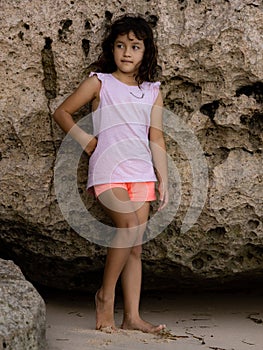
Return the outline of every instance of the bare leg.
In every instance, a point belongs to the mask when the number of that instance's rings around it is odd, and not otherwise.
[[[122,328],[125,329],[140,330],[147,333],[157,333],[164,329],[166,325],[155,326],[141,319],[139,312],[139,308],[141,288],[142,269],[141,258],[142,247],[140,245],[132,248],[129,256],[122,273],[122,284],[124,299],[124,315],[123,319]],[[143,235],[146,224],[148,218],[149,210],[149,203],[145,202],[141,208],[137,210],[137,215],[140,222],[141,236]]]
[[[96,294],[95,298],[96,304],[96,329],[111,328],[114,330],[116,329],[114,319],[114,309],[115,289],[117,281],[125,263],[130,252],[130,248],[123,249],[121,248],[108,248],[108,250],[105,267],[104,271],[103,282],[101,287]]]
[[[131,250],[130,246],[123,248],[108,248],[108,252],[105,267],[102,285],[96,294],[95,301],[96,299],[96,329],[102,329],[106,328],[116,329],[114,319],[114,307],[115,289],[117,281],[129,257]],[[119,188],[115,188],[101,194],[99,198],[105,210],[113,220],[117,228],[117,236],[119,229],[121,235],[128,235],[126,236],[136,235],[137,230],[136,228],[139,223],[133,204],[130,202],[128,194],[126,190]],[[114,210],[109,209],[109,206],[105,207],[104,203],[111,203]],[[125,213],[116,211],[123,209],[124,204],[126,207]],[[118,207],[122,202],[121,208]]]

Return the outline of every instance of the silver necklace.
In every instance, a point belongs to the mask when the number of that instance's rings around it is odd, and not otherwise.
[[[144,94],[141,90],[141,95],[139,96],[130,91],[130,94],[136,98],[138,99],[142,99],[144,96]]]

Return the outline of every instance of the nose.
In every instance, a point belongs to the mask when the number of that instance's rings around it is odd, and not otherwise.
[[[126,57],[130,57],[131,56],[130,52],[130,48],[128,47],[126,47],[124,51],[124,56]]]

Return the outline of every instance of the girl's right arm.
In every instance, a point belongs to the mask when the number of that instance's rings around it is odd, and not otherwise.
[[[96,76],[88,78],[80,84],[80,86],[66,99],[55,111],[53,115],[54,119],[65,133],[68,133],[78,142],[88,155],[91,155],[95,148],[97,143],[97,139],[92,135],[88,134],[75,123],[72,117],[73,114],[86,104],[92,101],[94,104],[98,105],[99,101],[100,83]]]

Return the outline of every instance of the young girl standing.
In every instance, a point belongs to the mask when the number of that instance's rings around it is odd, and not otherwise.
[[[140,243],[147,223],[151,201],[155,200],[155,182],[158,181],[160,210],[168,203],[167,163],[162,128],[162,98],[159,88],[160,83],[154,81],[157,65],[157,51],[150,26],[142,17],[126,15],[114,22],[107,37],[102,44],[102,53],[96,63],[97,71],[92,73],[55,111],[54,118],[61,128],[75,138],[90,157],[89,166],[88,188],[93,188],[96,196],[104,209],[116,226],[116,240],[108,250],[102,284],[95,297],[96,305],[96,329],[108,329],[115,330],[114,311],[115,290],[117,281],[121,275],[124,302],[123,329],[140,330],[144,332],[157,333],[166,327],[162,324],[155,326],[141,319],[139,312],[142,273],[141,258],[142,247]],[[74,122],[72,115],[84,105],[92,102],[94,135],[88,134]],[[149,106],[140,110],[139,106]]]

